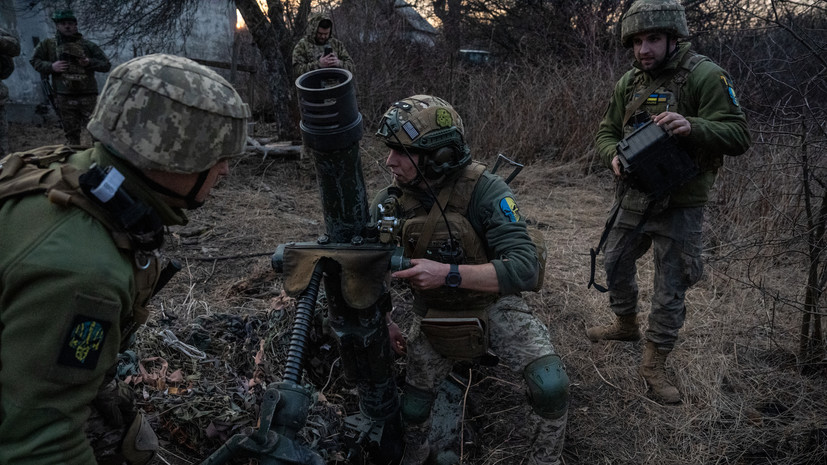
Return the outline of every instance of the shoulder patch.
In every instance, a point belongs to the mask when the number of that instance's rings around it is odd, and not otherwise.
[[[83,315],[77,314],[74,319],[58,357],[58,364],[72,367],[92,370],[96,368],[104,343],[110,328],[111,322],[106,321]]]
[[[516,202],[511,196],[505,197],[499,201],[500,208],[503,213],[509,220],[509,222],[516,222],[520,221],[521,217],[519,213],[519,209]]]
[[[720,79],[725,87],[727,93],[732,103],[735,107],[739,107],[739,104],[735,94],[735,92],[729,79],[724,75],[720,75]]]

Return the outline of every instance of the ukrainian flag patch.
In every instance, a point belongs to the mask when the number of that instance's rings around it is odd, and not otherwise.
[[[516,222],[520,221],[521,217],[519,213],[519,209],[517,205],[515,200],[511,197],[504,197],[499,203],[502,213],[508,218],[509,222]]]

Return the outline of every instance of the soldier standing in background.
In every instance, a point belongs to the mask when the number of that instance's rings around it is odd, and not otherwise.
[[[249,108],[230,84],[214,72],[190,60],[176,56],[159,54],[136,58],[115,68],[108,78],[87,129],[98,141],[92,148],[76,153],[68,147],[57,146],[11,154],[0,160],[0,310],[0,464],[146,464],[158,448],[157,438],[134,404],[130,387],[114,378],[118,352],[128,347],[136,329],[150,317],[146,305],[158,285],[164,225],[187,224],[184,210],[201,206],[220,177],[228,173],[228,158],[240,155],[245,145]],[[62,156],[62,163],[54,163],[56,154]]]
[[[638,286],[636,282],[636,262],[652,246],[655,265],[654,284],[644,352],[640,370],[654,397],[664,403],[680,403],[680,393],[667,377],[664,367],[667,357],[674,347],[686,317],[685,294],[702,276],[702,239],[703,209],[725,155],[740,155],[748,149],[751,141],[745,115],[735,96],[734,82],[727,72],[706,57],[695,53],[687,42],[682,42],[689,34],[683,6],[676,0],[637,0],[621,18],[622,46],[633,49],[635,61],[632,69],[622,76],[616,86],[596,136],[596,149],[603,162],[621,182],[622,168],[616,147],[618,142],[649,120],[668,131],[698,167],[699,173],[671,191],[667,198],[656,201],[631,186],[619,191],[617,213],[606,240],[605,266],[610,307],[616,318],[612,325],[589,327],[586,334],[593,343],[603,340],[638,341],[641,337],[637,322],[638,304]]]
[[[92,42],[83,38],[77,27],[77,18],[72,10],[56,10],[52,16],[57,30],[55,37],[40,41],[34,51],[30,62],[45,80],[52,74],[52,86],[56,95],[56,104],[59,115],[68,145],[79,145],[81,141],[81,132],[88,122],[96,103],[98,88],[94,72],[109,72],[111,63],[100,48]]]
[[[14,69],[14,63],[13,58],[19,55],[21,51],[19,41],[17,37],[4,29],[0,28],[0,79],[1,81],[9,77]],[[8,89],[0,80],[0,153],[0,158],[8,152],[8,130],[5,107],[8,99]]]
[[[305,36],[297,44],[293,49],[292,58],[294,78],[313,70],[324,68],[342,68],[353,72],[354,65],[343,43],[333,36],[333,22],[330,16],[323,13],[316,13],[309,17]]]

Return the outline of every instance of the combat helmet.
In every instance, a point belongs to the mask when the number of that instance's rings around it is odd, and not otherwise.
[[[55,23],[63,21],[73,21],[77,22],[77,19],[72,9],[59,9],[54,11],[52,15],[52,19]]]
[[[684,7],[680,4],[679,0],[636,0],[621,19],[621,42],[625,48],[631,47],[633,36],[641,32],[654,31],[664,31],[678,38],[684,38],[689,36]]]
[[[233,87],[217,73],[189,59],[165,54],[154,54],[136,58],[120,65],[111,72],[101,92],[98,103],[87,127],[90,133],[118,157],[126,160],[136,167],[176,173],[198,173],[209,169],[222,159],[237,156],[242,153],[247,137],[247,120],[250,116],[250,110]]]
[[[383,116],[376,135],[383,139],[387,146],[402,151],[406,150],[419,156],[420,168],[427,179],[435,179],[452,172],[470,163],[471,159],[470,149],[465,141],[463,120],[450,104],[438,97],[426,95],[416,95],[393,103]]]

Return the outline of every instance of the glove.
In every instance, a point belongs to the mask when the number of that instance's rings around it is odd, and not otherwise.
[[[131,388],[125,383],[112,377],[109,381],[105,379],[92,403],[102,416],[106,423],[114,427],[126,426],[132,424],[136,416],[137,412],[134,403],[134,394]]]

